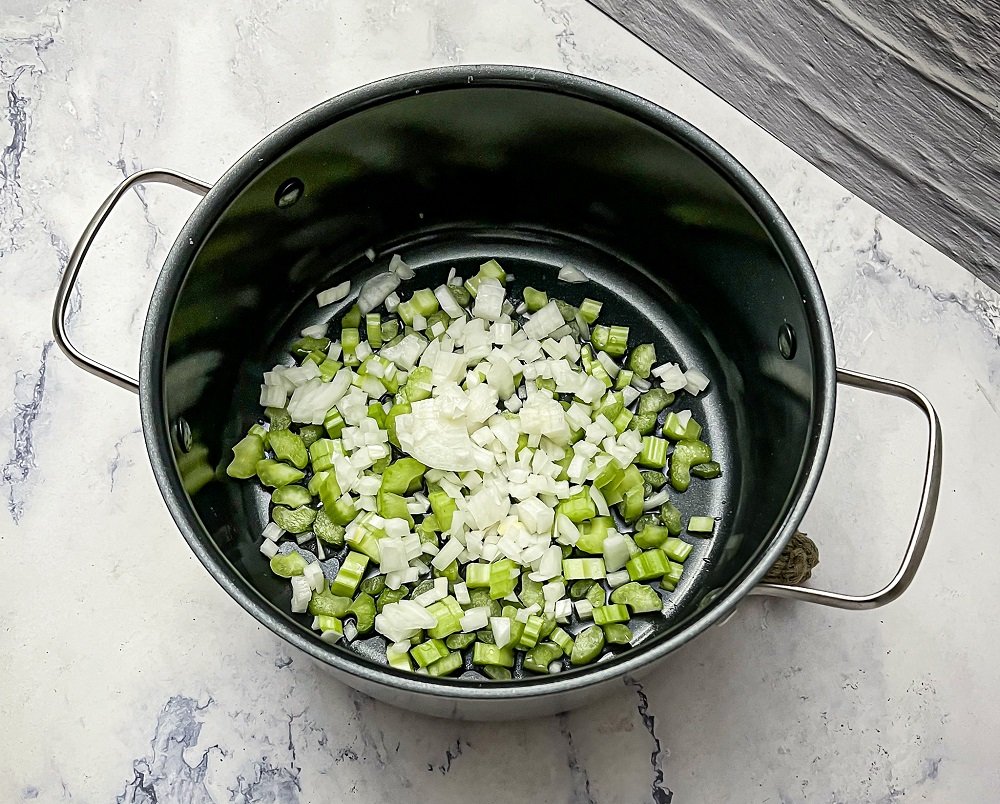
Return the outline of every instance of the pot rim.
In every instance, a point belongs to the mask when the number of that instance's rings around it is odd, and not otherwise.
[[[366,683],[419,694],[461,700],[525,700],[578,690],[621,678],[632,677],[725,618],[764,576],[798,527],[814,493],[826,459],[832,435],[836,390],[835,357],[832,327],[815,270],[787,219],[760,183],[733,156],[701,130],[658,105],[622,89],[592,79],[556,71],[521,66],[485,65],[439,67],[390,77],[348,91],[307,110],[265,137],[230,167],[197,206],[180,231],[166,259],[152,295],[142,338],[139,392],[144,437],[157,484],[173,518],[192,551],[221,586],[261,624],[316,659]],[[204,235],[234,199],[260,173],[291,146],[327,126],[364,109],[413,94],[463,88],[474,86],[506,87],[558,93],[586,100],[622,113],[672,137],[706,161],[737,190],[771,236],[778,251],[791,268],[807,314],[816,363],[811,433],[792,492],[795,496],[780,525],[773,529],[770,545],[746,576],[678,632],[643,646],[632,655],[553,676],[488,683],[458,679],[430,679],[373,663],[347,649],[328,645],[311,636],[257,592],[204,537],[206,532],[182,487],[173,452],[163,395],[168,333],[173,307]]]

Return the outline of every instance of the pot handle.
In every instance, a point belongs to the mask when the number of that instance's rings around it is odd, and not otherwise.
[[[934,408],[926,396],[914,388],[903,383],[837,368],[837,381],[843,384],[903,399],[917,406],[927,418],[929,430],[927,458],[921,497],[912,533],[900,566],[891,581],[879,591],[865,595],[851,595],[784,584],[762,583],[752,589],[749,594],[773,596],[805,601],[842,609],[859,610],[878,608],[894,600],[904,592],[913,580],[926,549],[936,510],[941,482],[942,460],[942,438],[940,421]]]
[[[53,312],[52,325],[55,341],[70,360],[79,367],[100,378],[138,394],[139,386],[136,379],[102,364],[80,352],[70,340],[66,328],[66,312],[76,280],[84,259],[101,227],[123,195],[135,185],[147,183],[162,183],[185,189],[203,196],[211,189],[210,185],[176,172],[164,169],[146,169],[132,174],[119,184],[98,209],[84,230],[69,259],[59,286]]]

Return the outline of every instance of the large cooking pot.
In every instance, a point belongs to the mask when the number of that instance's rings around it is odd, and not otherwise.
[[[938,496],[941,460],[940,424],[924,395],[903,384],[836,369],[830,322],[815,274],[791,227],[768,194],[736,160],[706,135],[665,110],[624,91],[576,76],[520,67],[479,66],[435,69],[380,81],[331,99],[286,124],[244,155],[213,187],[167,170],[145,170],[125,180],[102,205],[80,240],[65,271],[54,313],[55,338],[70,359],[93,374],[139,394],[145,439],[156,480],[181,533],[215,579],[263,625],[321,662],[345,683],[386,702],[437,715],[471,718],[521,717],[563,711],[652,668],[674,650],[722,619],[748,594],[767,594],[853,609],[875,608],[897,597],[911,581],[926,546]],[[374,273],[367,251],[374,248],[380,264],[397,251],[430,283],[439,282],[452,264],[462,271],[492,256],[525,283],[544,286],[567,261],[584,268],[604,300],[607,320],[629,323],[639,340],[655,340],[660,353],[700,367],[714,380],[711,390],[691,403],[725,469],[723,479],[691,488],[692,509],[722,517],[714,537],[698,544],[664,617],[645,624],[639,645],[600,663],[552,676],[499,682],[470,678],[433,678],[401,673],[385,666],[379,637],[352,648],[322,642],[301,616],[289,613],[287,582],[273,576],[257,547],[268,516],[267,495],[250,483],[237,483],[224,476],[231,446],[259,414],[256,397],[261,372],[283,359],[285,346],[302,327],[328,319],[313,301],[316,289]],[[918,516],[903,560],[892,582],[874,594],[858,596],[760,582],[799,525],[815,488],[832,438],[836,382],[904,398],[922,409],[930,424],[927,466]],[[82,260],[102,223],[129,187],[148,182],[168,183],[204,195],[170,250],[152,297],[142,342],[139,382],[92,360],[71,345],[64,316]]]

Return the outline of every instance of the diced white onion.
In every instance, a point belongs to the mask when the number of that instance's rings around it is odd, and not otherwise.
[[[363,285],[358,298],[358,305],[362,314],[367,314],[383,303],[390,293],[394,292],[400,283],[400,277],[392,272],[374,276]]]
[[[579,283],[588,281],[586,276],[581,271],[571,264],[566,264],[559,270],[558,277],[559,280],[571,283]]]
[[[321,292],[317,294],[316,299],[319,307],[324,307],[341,300],[345,298],[349,295],[352,283],[348,280]]]

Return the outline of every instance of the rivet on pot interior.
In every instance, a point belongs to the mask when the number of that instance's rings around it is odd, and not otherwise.
[[[290,178],[283,182],[278,188],[275,194],[275,203],[278,208],[282,209],[287,208],[295,204],[301,197],[304,191],[304,184],[299,178]]]
[[[779,351],[783,358],[789,360],[793,358],[796,352],[797,345],[795,331],[793,327],[786,322],[780,326],[778,336],[778,343]]]
[[[175,423],[174,428],[176,443],[178,447],[182,452],[186,453],[190,452],[192,445],[192,435],[190,426],[183,417],[178,417]]]

